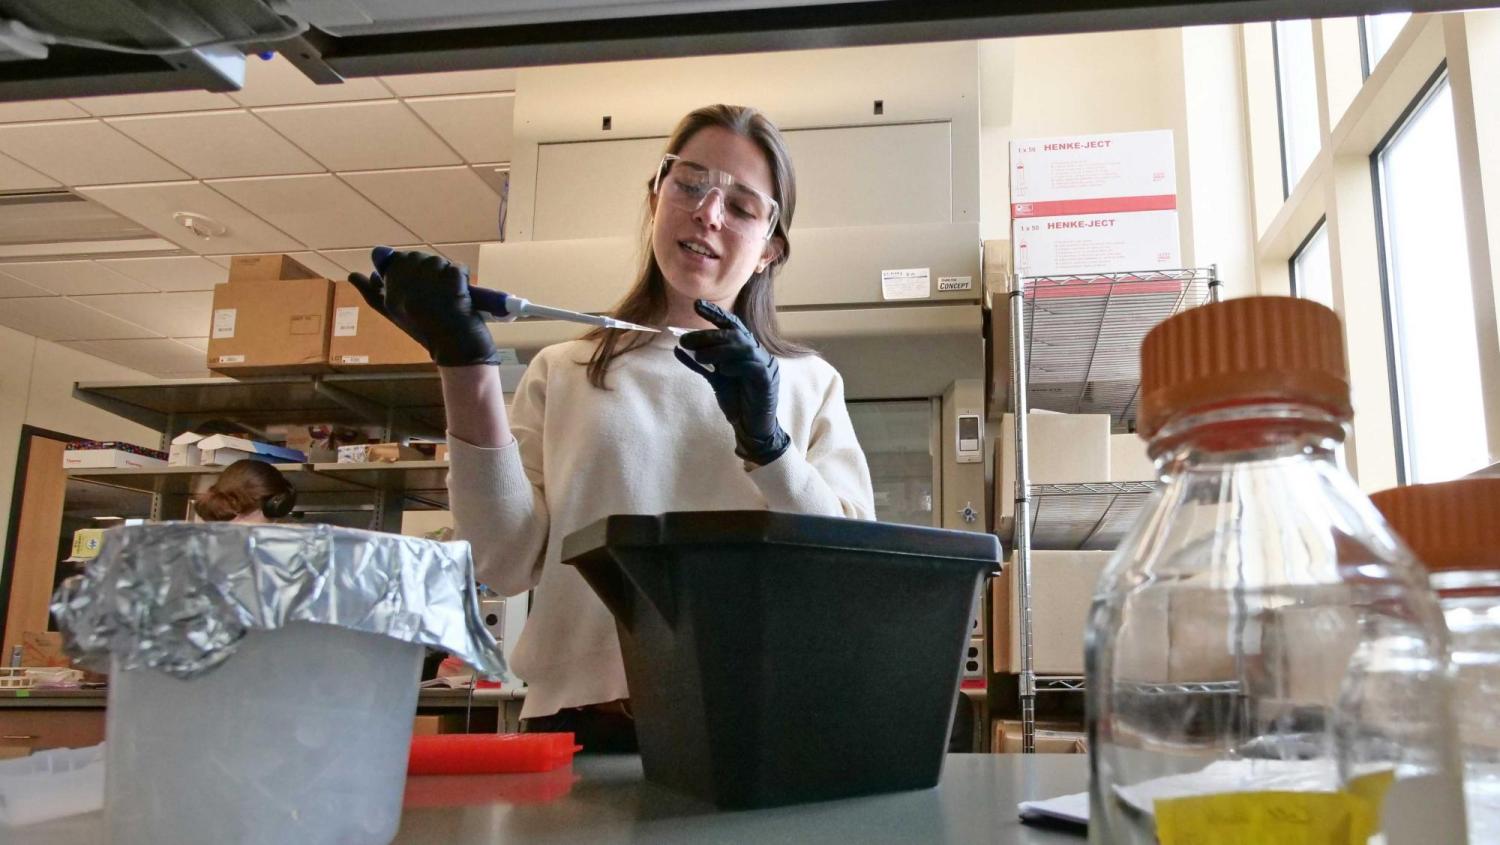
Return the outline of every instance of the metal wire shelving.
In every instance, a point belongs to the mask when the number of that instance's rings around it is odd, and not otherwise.
[[[1140,344],[1154,325],[1183,310],[1217,300],[1220,286],[1215,267],[1166,270],[1011,278],[1009,300],[1011,351],[1009,389],[1005,401],[1015,418],[1015,517],[1012,529],[1020,607],[1020,696],[1024,753],[1035,751],[1035,697],[1038,693],[1083,692],[1086,680],[1077,676],[1037,676],[1032,667],[1031,550],[1036,549],[1110,549],[1117,545],[1156,488],[1153,482],[1105,482],[1081,484],[1029,484],[1027,413],[1033,408],[1069,413],[1107,413],[1117,434],[1134,431],[1138,409]]]

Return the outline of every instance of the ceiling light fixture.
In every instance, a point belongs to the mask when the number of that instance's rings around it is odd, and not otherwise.
[[[187,229],[200,238],[207,240],[225,235],[228,230],[225,225],[204,215],[193,212],[179,211],[173,214],[173,220]]]

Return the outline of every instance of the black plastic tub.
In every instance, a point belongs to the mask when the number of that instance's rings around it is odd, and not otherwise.
[[[565,538],[562,558],[576,567],[616,617],[646,778],[728,808],[759,807],[936,786],[951,726],[974,599],[986,573],[998,569],[1000,544],[994,535],[762,511],[722,511],[610,516]]]

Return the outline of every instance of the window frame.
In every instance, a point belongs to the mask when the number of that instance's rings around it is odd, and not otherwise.
[[[1280,154],[1279,164],[1281,185],[1283,190],[1283,204],[1290,196],[1289,169],[1285,107],[1282,94],[1282,78],[1280,37],[1276,21],[1271,21],[1270,26],[1274,82],[1273,89],[1275,94],[1278,125],[1278,143]]]
[[[1391,241],[1381,158],[1393,142],[1411,123],[1416,114],[1435,97],[1442,86],[1448,82],[1448,65],[1445,58],[1429,76],[1417,94],[1398,116],[1369,154],[1380,289],[1385,337],[1397,485],[1406,485],[1412,476],[1411,457],[1408,441],[1410,434],[1400,356],[1400,339],[1397,331],[1390,257]]]
[[[1326,233],[1327,216],[1325,214],[1313,225],[1288,259],[1288,275],[1292,296],[1299,298],[1309,298],[1304,291],[1299,290],[1297,271],[1297,263],[1306,249],[1320,233]]]

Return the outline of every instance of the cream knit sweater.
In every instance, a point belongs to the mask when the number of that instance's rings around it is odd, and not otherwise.
[[[543,349],[530,364],[517,390],[510,420],[517,442],[501,448],[481,448],[450,437],[450,498],[457,536],[472,543],[478,580],[509,596],[535,588],[530,614],[513,656],[513,670],[529,684],[522,717],[541,717],[566,708],[628,697],[614,619],[573,567],[559,563],[563,537],[610,514],[703,510],[756,509],[874,519],[873,495],[867,462],[859,446],[844,403],[842,378],[818,356],[782,359],[778,416],[792,446],[776,461],[748,472],[734,451],[734,436],[706,381],[673,357],[674,338],[667,334],[614,360],[605,391],[588,384],[585,366],[593,344],[575,340]]]

